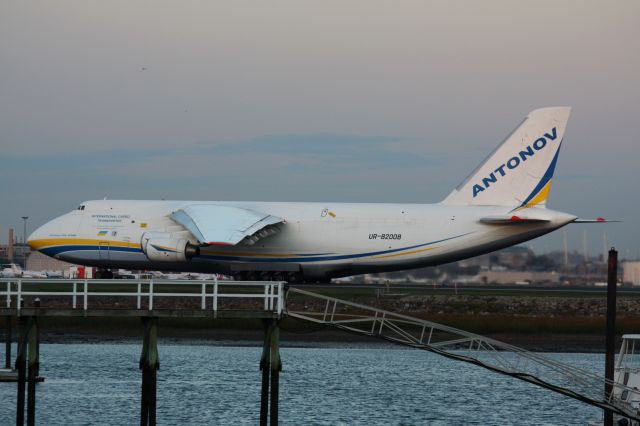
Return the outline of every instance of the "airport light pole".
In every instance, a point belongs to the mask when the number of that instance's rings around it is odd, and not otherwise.
[[[23,263],[22,265],[25,270],[27,266],[26,263],[26,251],[27,241],[26,243],[27,224],[28,216],[22,216],[23,221],[23,240],[22,255],[22,259]]]
[[[27,224],[28,216],[22,216],[23,222],[24,220],[23,233],[23,245],[26,245],[26,238]]]

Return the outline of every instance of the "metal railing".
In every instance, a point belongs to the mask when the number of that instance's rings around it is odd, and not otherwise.
[[[218,311],[220,299],[238,299],[263,300],[263,310],[281,315],[284,307],[284,282],[236,281],[202,280],[174,280],[156,279],[142,280],[130,279],[124,280],[102,279],[61,279],[9,278],[0,280],[0,299],[4,296],[7,308],[15,307],[19,315],[24,304],[18,302],[27,296],[36,297],[54,296],[61,297],[70,297],[72,309],[90,310],[89,301],[105,297],[136,298],[136,309],[154,310],[154,298],[200,298],[200,310]],[[234,292],[224,291],[230,289],[238,291]],[[240,289],[249,291],[239,293]],[[181,291],[174,291],[177,286]],[[110,292],[109,287],[115,288]]]
[[[328,325],[351,332],[380,338],[400,344],[429,351],[449,358],[469,363],[540,386],[597,407],[610,410],[627,417],[640,421],[640,414],[621,399],[621,395],[627,395],[625,401],[632,397],[640,399],[640,390],[608,380],[601,376],[521,348],[479,335],[432,322],[295,288],[289,288],[286,297],[286,315],[315,323]],[[605,395],[605,384],[610,384],[612,391]]]

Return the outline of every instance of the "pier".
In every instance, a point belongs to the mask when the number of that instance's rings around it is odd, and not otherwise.
[[[156,392],[160,361],[157,338],[162,318],[236,319],[256,319],[263,323],[263,348],[259,363],[262,384],[259,411],[261,425],[277,425],[281,369],[279,323],[285,316],[432,352],[450,359],[471,364],[536,385],[617,414],[639,420],[638,413],[628,411],[618,398],[622,395],[638,395],[639,391],[600,376],[499,341],[432,322],[314,293],[278,282],[245,282],[206,280],[81,280],[3,279],[0,283],[0,299],[5,301],[0,314],[18,324],[18,351],[15,364],[17,377],[16,424],[24,424],[26,407],[26,424],[35,424],[36,388],[39,364],[39,321],[47,317],[71,317],[84,318],[107,317],[139,318],[142,332],[142,344],[139,366],[141,373],[140,425],[156,425]]]
[[[284,305],[284,282],[232,282],[177,280],[86,280],[32,279],[3,279],[0,284],[4,289],[0,295],[5,301],[0,313],[5,319],[6,362],[7,367],[0,376],[17,383],[16,424],[23,425],[25,420],[25,388],[27,392],[27,425],[35,425],[36,393],[39,359],[38,320],[47,317],[71,317],[84,318],[107,317],[134,317],[140,319],[143,332],[142,346],[139,367],[141,371],[141,425],[156,425],[156,387],[160,359],[157,344],[158,320],[162,318],[235,319],[259,319],[265,323],[263,356],[259,364],[263,377],[260,412],[262,425],[278,424],[279,373],[282,368],[279,352],[279,335],[278,320],[282,317]],[[18,349],[14,370],[10,369],[11,322],[18,318]]]

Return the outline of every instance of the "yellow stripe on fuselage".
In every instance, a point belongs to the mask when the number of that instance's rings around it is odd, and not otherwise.
[[[439,247],[430,247],[428,248],[420,249],[416,250],[408,251],[407,252],[390,254],[391,255],[376,256],[377,259],[389,258],[407,255],[419,253],[424,252],[438,248]]]
[[[91,245],[108,244],[112,246],[137,248],[141,248],[139,243],[137,243],[100,239],[69,238],[68,238],[48,238],[50,239],[29,240],[28,244],[34,249],[37,250],[48,247],[71,245]]]
[[[94,246],[102,244],[107,244],[111,246],[118,247],[141,248],[141,244],[129,242],[100,239],[70,238],[46,238],[48,239],[30,240],[29,244],[32,249],[37,250],[52,247],[74,245],[79,245]],[[204,249],[201,254],[206,255],[230,256],[249,257],[282,258],[300,256],[296,254],[286,253],[282,254],[278,253],[266,253],[222,251],[211,251]],[[426,248],[385,255],[373,256],[378,259],[384,259],[420,253],[439,248],[437,247]]]

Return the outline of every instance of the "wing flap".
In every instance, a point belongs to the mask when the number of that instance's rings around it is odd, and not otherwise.
[[[191,204],[182,207],[171,214],[171,218],[191,232],[201,245],[217,245],[228,246],[235,245],[246,239],[249,244],[253,244],[259,239],[273,234],[277,232],[275,225],[284,222],[284,219],[264,213],[244,208],[211,204]]]

